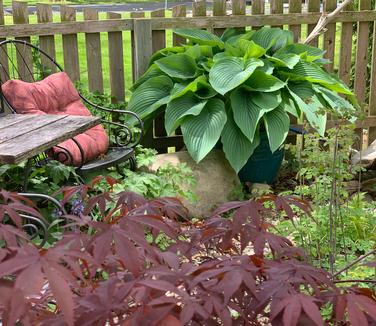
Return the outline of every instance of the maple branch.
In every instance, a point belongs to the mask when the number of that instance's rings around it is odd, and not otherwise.
[[[369,256],[375,253],[376,253],[376,249],[373,249],[373,250],[361,256],[360,256],[355,260],[334,274],[333,273],[332,278],[336,277],[337,276],[350,268],[359,262],[363,260]]]
[[[372,280],[356,279],[352,279],[354,280],[348,279],[350,280],[336,280],[332,282],[337,283],[369,283],[376,284],[376,280]]]
[[[322,15],[314,28],[303,43],[308,44],[317,37],[326,31],[325,26],[333,20],[335,16],[337,16],[348,4],[352,2],[352,0],[344,0],[335,10],[329,13],[327,13],[324,8],[322,14]]]

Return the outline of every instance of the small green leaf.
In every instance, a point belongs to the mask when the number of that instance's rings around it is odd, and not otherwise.
[[[238,44],[243,53],[244,59],[257,58],[261,57],[266,54],[266,50],[262,47],[258,45],[253,41],[243,40],[245,39],[240,39]]]
[[[286,67],[290,69],[294,68],[294,67],[300,60],[300,56],[296,54],[291,53],[283,54],[284,53],[280,54],[276,53],[272,56],[268,56],[268,59],[272,62],[273,62],[275,66],[280,67]]]
[[[252,74],[256,68],[263,65],[262,61],[258,59],[253,59],[245,60],[241,58],[233,57],[225,57],[215,62],[209,74],[209,81],[214,89],[219,93],[223,95],[245,82]]]
[[[174,78],[187,79],[196,77],[197,73],[197,66],[195,60],[190,56],[186,54],[182,53],[183,54],[174,54],[167,57],[161,58],[154,63],[165,73],[169,76]]]
[[[201,161],[212,149],[219,139],[227,119],[224,102],[214,97],[207,102],[204,108],[198,116],[189,116],[185,118],[181,125],[184,141],[191,156],[197,162]]]
[[[288,115],[283,108],[280,106],[275,109],[265,114],[264,117],[265,126],[268,136],[269,143],[271,151],[274,152],[283,144],[288,134],[290,123],[290,119]]]

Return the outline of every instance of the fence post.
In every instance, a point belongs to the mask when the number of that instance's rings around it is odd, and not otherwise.
[[[172,16],[175,17],[186,17],[186,6],[184,5],[179,5],[172,8]],[[177,46],[186,43],[186,39],[180,36],[173,33],[173,46]]]
[[[135,78],[138,79],[146,70],[148,66],[150,58],[152,54],[152,40],[151,19],[135,19],[134,22],[135,58]]]

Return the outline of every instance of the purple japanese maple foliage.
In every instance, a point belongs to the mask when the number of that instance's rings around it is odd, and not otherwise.
[[[254,201],[225,203],[203,222],[191,223],[187,220],[188,212],[177,198],[163,198],[149,200],[130,192],[93,194],[92,185],[62,188],[63,203],[79,196],[85,207],[82,214],[65,216],[66,221],[62,238],[48,248],[37,248],[22,227],[22,213],[42,217],[30,201],[5,191],[0,192],[0,267],[0,317],[2,325],[122,325],[126,326],[231,325],[324,325],[329,322],[342,325],[370,325],[376,322],[376,299],[373,290],[356,287],[337,287],[328,273],[309,264],[303,251],[295,247],[288,239],[273,233],[269,217],[282,210],[289,219],[294,219],[293,205],[309,214],[309,206],[303,201],[293,197],[268,196]],[[333,308],[330,320],[323,320],[319,309],[331,303]],[[264,201],[273,201],[274,205],[264,205]]]

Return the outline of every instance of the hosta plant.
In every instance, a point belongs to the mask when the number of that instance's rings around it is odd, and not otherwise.
[[[287,136],[290,124],[290,116],[306,119],[311,127],[323,134],[325,130],[327,112],[347,119],[354,114],[355,99],[350,89],[335,76],[326,72],[323,67],[328,61],[323,58],[324,51],[308,45],[294,43],[292,32],[275,28],[265,27],[257,31],[241,32],[235,29],[229,29],[220,37],[203,30],[187,29],[176,29],[175,33],[188,39],[189,44],[163,49],[153,55],[148,70],[135,84],[128,108],[141,116],[146,122],[152,120],[156,115],[164,112],[166,132],[170,135],[180,126],[187,149],[197,163],[204,158],[220,140],[227,159],[237,172],[242,168],[260,142],[260,130],[266,131],[272,153],[280,148]],[[346,95],[347,100],[338,93]]]

